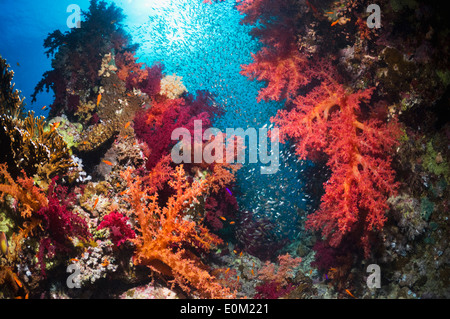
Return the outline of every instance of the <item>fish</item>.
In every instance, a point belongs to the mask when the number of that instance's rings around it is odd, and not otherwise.
[[[232,192],[227,188],[226,187],[227,192],[232,196]]]
[[[338,19],[332,23],[331,26],[332,26],[336,25],[339,21],[339,19]]]
[[[313,270],[311,269],[309,273],[311,276],[313,271]]]
[[[76,262],[80,261],[76,258],[73,258],[69,260],[72,262]]]
[[[222,216],[220,216],[218,217],[224,221],[226,221],[226,218]]]
[[[99,199],[98,196],[93,206],[93,211],[98,203]]]
[[[251,268],[251,273],[254,277],[255,275],[253,268],[252,270]]]
[[[237,277],[237,284],[239,282],[240,278],[239,274]]]
[[[7,255],[9,251],[9,246],[7,238],[5,233],[4,232],[0,232],[0,244],[1,252],[5,255]]]
[[[125,190],[120,193],[118,194],[121,196],[122,196],[128,191],[126,190]]]
[[[352,297],[356,299],[358,299],[347,289],[345,289],[345,292]]]
[[[121,186],[122,185],[118,182],[117,181],[116,186],[117,188]]]
[[[328,14],[334,14],[334,12],[325,12]]]
[[[45,104],[41,109],[41,110],[45,110],[47,107]]]
[[[306,4],[314,11],[314,13],[318,14],[319,13],[317,9],[307,0],[306,0]]]
[[[330,268],[329,271],[335,272],[338,270],[335,268]]]
[[[114,164],[111,162],[107,160],[103,160],[103,164],[104,163],[109,166],[113,166]]]
[[[130,121],[126,123],[124,127],[126,129],[130,126],[131,122]]]
[[[52,125],[51,131],[53,132],[54,131],[60,126],[61,122],[54,122]]]
[[[229,224],[231,225],[235,224],[235,221],[231,221]]]
[[[21,287],[22,289],[22,285],[23,286],[21,282],[18,278],[17,275],[13,274],[13,278],[16,283],[20,289]]]
[[[102,94],[100,93],[99,92],[97,99],[97,105],[98,107],[102,98]]]
[[[17,66],[21,67],[20,66],[20,63],[18,62],[17,61]]]
[[[239,255],[240,256],[244,255],[243,254],[242,250]]]
[[[231,268],[228,268],[225,270],[225,274],[227,274],[230,269]]]
[[[109,260],[105,257],[101,265],[104,267],[108,266],[109,264]]]

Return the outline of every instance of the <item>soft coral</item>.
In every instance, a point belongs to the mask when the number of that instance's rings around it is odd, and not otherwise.
[[[394,179],[394,172],[390,166],[391,160],[389,154],[398,141],[401,131],[397,122],[393,120],[387,124],[372,117],[362,121],[360,105],[361,101],[368,102],[374,90],[370,89],[353,93],[346,92],[342,86],[327,80],[304,97],[299,95],[294,103],[294,108],[290,111],[280,111],[276,117],[272,119],[280,129],[280,139],[284,140],[289,137],[294,138],[296,145],[296,151],[301,159],[316,158],[326,155],[328,159],[327,165],[332,171],[331,177],[325,184],[325,194],[322,198],[320,209],[308,217],[307,226],[314,229],[321,229],[324,237],[328,238],[331,246],[338,247],[344,235],[357,231],[362,231],[360,239],[366,255],[370,252],[369,236],[373,230],[380,230],[386,221],[385,212],[388,207],[386,201],[388,196],[394,194],[398,185]]]
[[[169,154],[171,148],[175,143],[171,137],[174,130],[182,127],[186,128],[191,132],[191,136],[194,136],[194,120],[202,120],[202,134],[210,125],[213,118],[223,111],[219,108],[214,106],[211,95],[208,92],[198,91],[196,97],[190,94],[178,99],[164,99],[159,101],[155,101],[149,110],[138,113],[135,118],[135,130],[137,138],[146,143],[149,149],[147,156],[148,160],[146,166],[149,169],[153,168],[159,161],[163,157]]]
[[[127,193],[130,198],[130,202],[132,209],[129,213],[136,217],[140,235],[133,241],[136,246],[136,253],[134,259],[135,264],[147,266],[158,273],[172,277],[184,290],[189,292],[193,286],[204,296],[211,298],[233,297],[233,293],[219,284],[214,276],[210,275],[197,253],[202,252],[208,252],[213,246],[223,242],[218,237],[210,233],[206,227],[189,215],[189,209],[207,189],[207,180],[205,179],[188,183],[182,164],[170,174],[169,186],[174,190],[174,194],[168,198],[164,207],[160,206],[158,193],[151,193],[155,190],[152,184],[148,188],[145,180],[138,176],[134,176],[130,168],[122,174],[129,186]]]
[[[109,228],[110,233],[110,237],[115,246],[120,247],[124,243],[130,239],[132,239],[136,236],[131,226],[127,224],[128,217],[123,215],[119,212],[113,211],[104,217],[102,221],[99,225],[97,229]]]
[[[44,231],[40,241],[39,248],[38,257],[41,268],[41,272],[45,277],[45,257],[53,258],[57,252],[64,253],[70,253],[72,247],[71,242],[75,237],[79,240],[84,240],[91,237],[87,223],[83,218],[66,208],[71,202],[71,196],[67,197],[67,188],[60,186],[56,186],[56,179],[54,177],[48,191],[48,205],[43,207],[35,213],[36,218],[42,219],[41,226]],[[65,200],[60,201],[60,197]]]
[[[277,101],[286,98],[289,100],[296,95],[299,88],[309,82],[308,72],[309,66],[308,61],[299,54],[295,49],[282,56],[275,50],[264,47],[258,52],[252,55],[254,62],[248,65],[241,65],[242,70],[241,74],[253,79],[267,82],[267,86],[259,91],[258,102],[262,100],[273,100]]]

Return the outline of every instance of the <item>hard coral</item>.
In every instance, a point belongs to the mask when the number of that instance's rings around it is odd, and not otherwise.
[[[296,152],[301,159],[313,159],[325,154],[328,159],[327,165],[333,173],[325,186],[325,193],[319,210],[308,217],[307,227],[314,229],[321,229],[323,236],[329,239],[332,246],[338,246],[344,235],[362,228],[361,243],[367,256],[370,250],[369,235],[374,231],[381,229],[386,219],[385,212],[388,207],[386,201],[389,196],[395,194],[397,184],[394,180],[394,172],[390,166],[391,159],[389,155],[396,144],[401,132],[395,119],[386,124],[378,119],[370,118],[362,119],[360,105],[361,101],[368,102],[374,89],[369,89],[353,93],[346,92],[343,87],[331,81],[324,81],[321,85],[313,90],[305,97],[299,96],[294,102],[295,107],[290,111],[281,111],[272,120],[280,129],[280,136],[282,141],[292,137],[297,142]]]
[[[135,216],[139,225],[139,236],[133,241],[136,246],[136,253],[134,259],[135,264],[148,266],[157,273],[172,277],[174,281],[186,291],[190,292],[193,286],[203,297],[218,298],[232,297],[233,293],[223,287],[217,282],[215,277],[209,274],[201,260],[200,256],[196,255],[199,251],[207,252],[215,245],[222,243],[220,239],[210,233],[200,222],[196,222],[189,214],[189,208],[197,202],[197,198],[205,192],[207,186],[205,180],[197,180],[191,184],[186,180],[186,176],[182,166],[178,166],[175,171],[171,173],[168,183],[173,189],[175,193],[167,199],[165,207],[160,207],[158,193],[150,193],[142,178],[138,176],[133,176],[131,169],[126,170],[123,175],[128,184],[128,194],[132,210],[129,214]]]
[[[44,117],[36,118],[31,111],[25,119],[16,118],[6,115],[0,115],[0,146],[3,151],[0,155],[0,162],[4,162],[8,164],[8,168],[12,176],[16,177],[20,175],[20,171],[24,169],[28,176],[37,176],[39,180],[47,183],[56,175],[66,175],[69,169],[75,166],[71,159],[70,153],[66,143],[58,133],[56,129],[51,129],[45,130],[44,123]]]

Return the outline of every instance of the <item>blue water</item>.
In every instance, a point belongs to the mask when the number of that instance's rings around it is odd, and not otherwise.
[[[183,82],[189,91],[207,90],[215,94],[217,103],[221,104],[226,110],[225,115],[215,121],[214,126],[222,130],[229,128],[253,128],[257,130],[265,125],[270,126],[270,119],[284,104],[273,102],[256,102],[257,91],[265,84],[250,80],[239,74],[240,66],[252,62],[250,52],[256,52],[260,45],[257,39],[253,39],[249,34],[250,27],[239,24],[242,15],[234,8],[235,0],[227,0],[211,5],[203,4],[201,0],[176,0],[172,1],[152,0],[126,0],[124,1],[111,1],[124,9],[127,19],[124,23],[134,40],[141,45],[137,54],[141,62],[151,65],[156,62],[163,62],[165,74],[176,74],[183,77]],[[41,108],[52,103],[52,92],[39,94],[36,103],[32,105],[30,96],[43,73],[51,68],[50,60],[44,55],[43,42],[48,33],[58,28],[64,32],[69,30],[66,24],[67,17],[71,14],[65,11],[74,0],[49,1],[13,1],[0,0],[0,54],[8,61],[15,73],[16,88],[21,89],[27,108],[39,114],[47,115]],[[292,237],[296,230],[292,222],[297,216],[299,208],[305,208],[306,199],[301,191],[301,173],[305,165],[299,162],[291,152],[288,145],[280,145],[280,170],[274,175],[260,175],[260,164],[245,164],[238,174],[238,182],[235,190],[241,210],[253,211],[258,216],[267,217],[279,226],[278,232]],[[90,5],[88,0],[76,1],[83,11]]]

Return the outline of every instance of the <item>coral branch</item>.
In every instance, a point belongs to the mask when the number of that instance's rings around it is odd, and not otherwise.
[[[308,217],[307,226],[316,230],[321,229],[323,236],[330,240],[330,245],[335,247],[339,245],[344,235],[355,231],[363,223],[361,242],[367,256],[370,250],[368,237],[371,232],[382,228],[386,219],[385,214],[387,197],[394,194],[398,185],[394,180],[394,172],[390,166],[391,159],[388,155],[396,144],[401,133],[399,126],[395,120],[387,124],[375,119],[371,119],[363,121],[359,118],[361,101],[368,102],[374,89],[369,89],[353,93],[346,92],[342,86],[325,80],[320,86],[316,88],[305,97],[300,96],[294,101],[295,108],[290,112],[280,111],[273,121],[280,129],[280,139],[294,138],[296,142],[296,152],[301,159],[314,159],[326,155],[328,159],[327,164],[333,173],[325,185],[325,193],[319,210]]]
[[[134,262],[139,265],[146,265],[156,272],[173,278],[175,282],[186,291],[190,291],[192,286],[205,297],[218,298],[232,297],[233,293],[223,287],[216,281],[215,277],[209,274],[199,257],[194,252],[199,251],[208,252],[213,246],[222,243],[220,239],[208,231],[200,222],[196,222],[189,213],[189,208],[197,202],[197,198],[205,192],[207,187],[206,180],[195,180],[192,184],[187,181],[183,167],[179,166],[170,175],[169,186],[174,190],[174,194],[168,198],[165,207],[161,208],[158,202],[158,194],[149,191],[155,189],[152,187],[148,188],[140,176],[133,176],[130,168],[122,174],[128,184],[128,194],[133,211],[128,213],[137,219],[139,226],[138,228],[140,235],[132,241],[136,244],[136,251]]]

